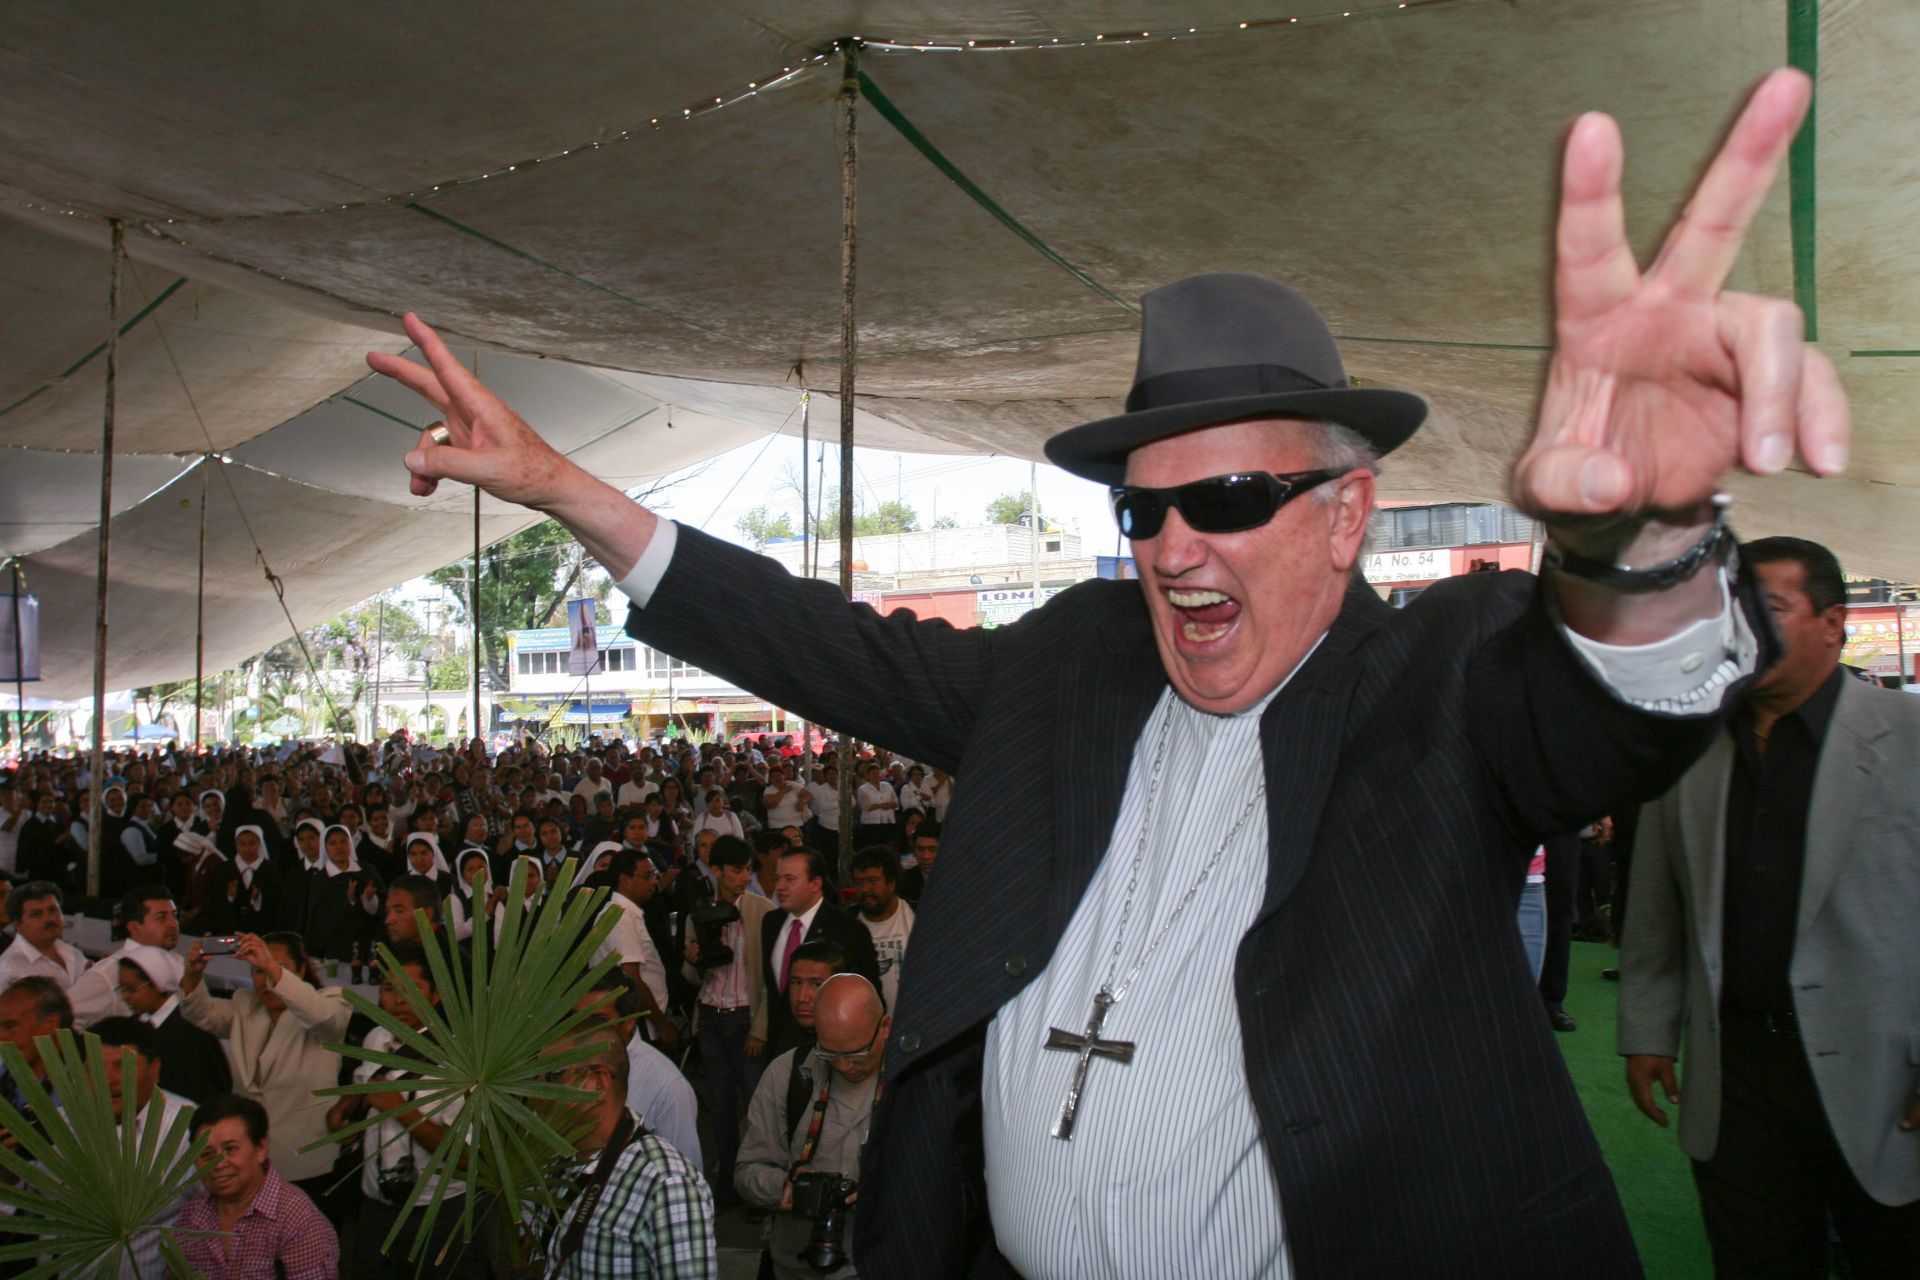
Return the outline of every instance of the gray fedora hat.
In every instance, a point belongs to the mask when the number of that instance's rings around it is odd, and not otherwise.
[[[1044,447],[1048,461],[1071,473],[1109,486],[1124,483],[1127,454],[1140,445],[1198,428],[1265,415],[1294,415],[1328,420],[1353,429],[1383,455],[1406,441],[1423,421],[1428,407],[1420,397],[1404,391],[1351,387],[1327,323],[1304,297],[1289,287],[1249,274],[1217,273],[1190,277],[1147,293],[1142,299],[1143,323],[1135,380],[1123,414],[1074,427],[1050,438]]]

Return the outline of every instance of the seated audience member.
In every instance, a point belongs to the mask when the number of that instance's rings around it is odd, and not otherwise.
[[[360,864],[353,837],[346,827],[337,825],[325,828],[320,874],[309,877],[306,884],[305,927],[301,936],[310,954],[329,959],[347,961],[369,957],[380,911],[380,898],[385,886],[376,873]]]
[[[124,1128],[131,1113],[135,1140],[142,1141],[149,1127],[158,1126],[156,1141],[164,1141],[180,1115],[192,1109],[192,1103],[167,1091],[161,1083],[163,1068],[150,1026],[133,1017],[111,1016],[99,1020],[92,1029],[103,1058],[104,1071],[117,1122]],[[175,1224],[188,1196],[182,1194],[151,1220],[152,1230],[140,1232],[131,1242],[131,1262],[123,1261],[119,1273],[122,1280],[160,1280],[166,1273],[160,1256],[161,1228]]]
[[[223,861],[209,876],[205,892],[205,904],[198,926],[203,933],[218,936],[234,936],[243,933],[266,933],[280,927],[287,912],[286,893],[278,870],[269,859],[263,828],[256,825],[239,826],[232,834],[234,856],[231,861]]]
[[[835,1174],[855,1182],[875,1102],[890,1023],[875,987],[857,974],[836,974],[820,987],[816,1006],[818,1042],[814,1048],[789,1052],[771,1062],[755,1090],[735,1175],[735,1189],[751,1207],[775,1211],[761,1267],[782,1280],[814,1280],[824,1274],[842,1280],[853,1279],[851,1209],[844,1238],[848,1245],[848,1264],[829,1271],[802,1261],[816,1219],[809,1213],[795,1213],[795,1178],[802,1173]]]
[[[225,1049],[216,1037],[179,1015],[179,995],[186,964],[174,951],[138,944],[123,950],[115,964],[120,977],[116,993],[137,1019],[150,1028],[160,1064],[160,1087],[199,1105],[232,1089],[230,1065]]]
[[[17,979],[0,992],[0,1041],[13,1043],[21,1052],[28,1069],[43,1088],[47,1087],[46,1072],[36,1041],[38,1037],[51,1036],[60,1029],[72,1027],[72,1012],[63,990],[53,979],[42,976]],[[0,1062],[0,1095],[29,1121],[36,1121],[21,1081],[14,1078],[4,1064]]]
[[[400,1092],[342,1096],[328,1109],[328,1130],[341,1130],[371,1111],[395,1113],[352,1139],[362,1152],[360,1200],[349,1235],[347,1274],[356,1277],[486,1279],[490,1273],[483,1239],[463,1244],[458,1239],[458,1222],[466,1192],[465,1182],[444,1172],[445,1197],[419,1267],[407,1259],[424,1218],[416,1211],[389,1250],[386,1241],[405,1203],[423,1207],[433,1200],[436,1181],[424,1175],[463,1105],[458,1098],[412,1107]],[[407,981],[431,1006],[440,1003],[428,958],[417,947],[395,948],[399,971],[382,973],[380,1007],[408,1027],[417,1031],[423,1022],[399,984]],[[367,1050],[410,1057],[410,1050],[388,1030],[375,1026],[362,1040]],[[354,1082],[403,1079],[405,1073],[362,1061],[353,1071]]]
[[[486,922],[480,927],[487,927],[503,893],[496,893],[493,882],[491,857],[485,850],[469,849],[462,852],[458,860],[455,890],[458,901],[460,922],[454,929],[456,939],[465,941],[475,932],[477,922]]]
[[[125,937],[121,947],[92,965],[70,988],[67,994],[74,1009],[75,1027],[83,1030],[103,1017],[128,1015],[129,1007],[116,991],[123,981],[120,962],[134,947],[149,946],[172,952],[180,935],[179,917],[169,891],[158,883],[134,888],[125,895],[115,909],[115,924]]]
[[[586,1020],[564,1044],[598,1044],[598,1056],[555,1072],[557,1081],[592,1093],[589,1102],[555,1105],[555,1122],[562,1132],[575,1131],[577,1160],[570,1170],[575,1184],[597,1183],[600,1194],[562,1199],[557,1213],[545,1204],[528,1201],[526,1232],[538,1256],[533,1273],[551,1280],[598,1280],[602,1277],[683,1277],[710,1280],[719,1274],[711,1195],[703,1178],[689,1159],[661,1137],[645,1129],[626,1104],[630,1059],[609,1019],[596,1015]]]
[[[187,952],[180,1010],[192,1024],[226,1040],[237,1094],[260,1102],[272,1118],[273,1162],[281,1174],[324,1205],[334,1153],[330,1146],[302,1152],[302,1148],[327,1137],[326,1113],[331,1101],[313,1092],[337,1084],[341,1058],[326,1046],[344,1040],[351,1013],[337,989],[318,990],[306,980],[307,956],[299,935],[282,933],[265,936],[241,935],[236,954],[252,968],[253,985],[224,1000],[211,997],[202,981],[208,960],[198,942]]]
[[[207,1139],[201,1155],[202,1187],[190,1194],[177,1219],[182,1254],[200,1275],[221,1280],[335,1280],[339,1275],[339,1243],[334,1227],[300,1188],[284,1179],[270,1155],[269,1113],[255,1099],[226,1095],[199,1108],[194,1114],[194,1133]]]
[[[447,905],[441,898],[438,885],[424,876],[402,875],[388,889],[385,922],[387,942],[392,947],[440,948],[441,954],[452,964],[465,970],[471,970],[471,940],[460,940],[449,930],[445,916]],[[421,929],[420,913],[425,915],[426,932]]]
[[[29,976],[48,978],[64,991],[72,986],[84,973],[87,961],[79,950],[64,941],[63,895],[58,886],[49,881],[35,880],[21,886],[12,892],[8,906],[15,928],[15,939],[0,956],[0,988]]]

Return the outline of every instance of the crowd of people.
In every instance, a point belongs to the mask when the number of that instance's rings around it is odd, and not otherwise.
[[[531,908],[575,862],[574,892],[602,891],[611,926],[594,960],[610,961],[567,1042],[603,1048],[562,1077],[595,1095],[578,1173],[606,1187],[589,1211],[520,1223],[520,1251],[552,1275],[715,1275],[714,1214],[738,1203],[763,1225],[774,1275],[853,1274],[844,1252],[826,1269],[802,1262],[816,1218],[837,1215],[841,1241],[855,1191],[796,1214],[791,1186],[811,1173],[854,1181],[876,1087],[887,1007],[896,999],[918,898],[933,867],[952,779],[878,751],[861,761],[859,848],[850,882],[836,884],[838,772],[832,756],[798,758],[751,744],[591,741],[573,748],[435,749],[398,734],[385,743],[109,753],[105,777],[100,895],[85,893],[91,778],[86,758],[33,754],[0,779],[0,893],[13,935],[0,952],[0,1034],[44,1080],[38,1038],[62,1028],[93,1032],[107,1055],[116,1105],[139,1126],[189,1111],[206,1144],[201,1189],[170,1206],[167,1222],[230,1233],[224,1242],[184,1236],[189,1260],[210,1276],[411,1275],[411,1229],[388,1251],[387,1238],[404,1205],[443,1201],[425,1252],[425,1275],[488,1277],[511,1256],[496,1230],[462,1246],[455,1234],[466,1189],[453,1162],[433,1160],[460,1103],[409,1108],[399,1093],[336,1095],[322,1091],[397,1075],[332,1047],[350,1041],[376,1054],[396,1051],[393,1034],[350,1010],[343,988],[377,982],[380,1007],[416,1031],[422,1025],[405,986],[437,1003],[431,949],[469,966],[476,932],[496,938],[515,876]],[[71,914],[111,919],[115,949],[90,959],[64,936]],[[162,1275],[157,1233],[143,1237],[126,1274]],[[0,1072],[0,1096],[31,1117],[21,1083]],[[232,991],[214,991],[209,966],[228,954]],[[326,1142],[370,1114],[388,1113],[371,1131]],[[792,1115],[803,1084],[813,1110]],[[375,962],[383,942],[398,965]]]

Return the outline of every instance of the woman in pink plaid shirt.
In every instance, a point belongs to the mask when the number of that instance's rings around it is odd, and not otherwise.
[[[195,1135],[206,1134],[207,1146],[201,1158],[203,1187],[189,1198],[175,1225],[185,1257],[198,1273],[212,1280],[335,1280],[339,1273],[339,1243],[334,1229],[303,1191],[283,1180],[268,1160],[268,1115],[256,1101],[229,1095],[200,1108],[194,1118]]]

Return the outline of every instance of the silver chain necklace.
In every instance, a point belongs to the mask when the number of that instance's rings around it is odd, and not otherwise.
[[[1175,708],[1170,707],[1162,728],[1151,771],[1145,812],[1123,900],[1123,909],[1106,979],[1093,998],[1093,1010],[1084,1033],[1078,1034],[1051,1027],[1045,1048],[1073,1051],[1078,1057],[1065,1101],[1051,1136],[1070,1141],[1091,1058],[1098,1055],[1123,1064],[1131,1063],[1136,1047],[1133,1042],[1101,1039],[1101,1028],[1108,1013],[1125,995],[1251,817],[1265,795],[1264,773],[1231,828],[1124,977],[1116,983],[1141,871],[1151,835],[1153,815],[1160,786],[1165,753],[1170,737]]]

